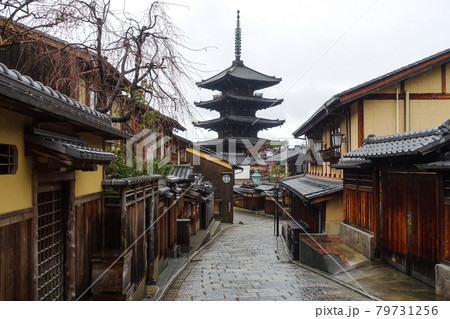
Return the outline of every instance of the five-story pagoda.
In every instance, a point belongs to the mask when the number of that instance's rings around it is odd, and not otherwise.
[[[250,141],[251,145],[256,144],[258,131],[282,125],[284,120],[276,120],[257,117],[256,112],[282,103],[284,99],[272,99],[264,98],[262,93],[255,93],[255,91],[273,86],[279,83],[282,79],[263,74],[245,66],[241,58],[241,33],[239,11],[237,11],[237,24],[235,34],[235,59],[230,67],[208,79],[195,83],[201,88],[220,91],[220,94],[213,96],[212,100],[207,101],[195,102],[195,106],[219,112],[221,117],[211,120],[195,122],[195,126],[218,132],[218,139],[203,142],[199,144],[210,148],[214,147],[216,152],[242,153],[246,151]]]

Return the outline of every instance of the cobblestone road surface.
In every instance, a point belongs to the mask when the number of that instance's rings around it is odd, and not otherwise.
[[[170,287],[163,300],[192,301],[204,300],[217,301],[232,300],[262,300],[266,301],[281,300],[370,300],[360,294],[327,278],[289,262],[289,256],[286,252],[280,237],[273,236],[273,219],[262,216],[252,215],[235,212],[235,223],[226,229],[209,245],[198,254]]]

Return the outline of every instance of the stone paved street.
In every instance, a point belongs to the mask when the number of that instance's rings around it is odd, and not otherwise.
[[[180,275],[167,292],[163,300],[192,301],[205,300],[217,301],[232,300],[262,300],[266,301],[281,300],[370,300],[364,296],[320,275],[289,262],[289,257],[285,250],[282,240],[273,235],[273,219],[262,216],[252,215],[235,212],[235,223],[222,231],[220,235],[194,258],[190,264]]]

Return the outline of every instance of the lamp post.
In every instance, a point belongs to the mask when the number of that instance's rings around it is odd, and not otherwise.
[[[254,186],[254,187],[258,187],[261,183],[261,175],[258,170],[259,169],[255,169],[254,173],[251,176],[252,182]]]
[[[280,182],[276,181],[278,182],[275,182],[275,189],[276,201],[275,206],[276,210],[275,210],[276,228],[276,236],[279,236],[279,223],[278,206],[278,192],[280,188]]]

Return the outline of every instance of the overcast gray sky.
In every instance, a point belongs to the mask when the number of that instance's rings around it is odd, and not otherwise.
[[[259,91],[269,98],[284,98],[284,103],[256,114],[261,117],[285,119],[286,123],[281,127],[259,132],[259,137],[275,139],[292,139],[292,132],[311,116],[323,103],[335,94],[450,47],[450,0],[428,0],[424,1],[406,0],[324,0],[296,1],[280,0],[276,1],[210,0],[172,0],[168,12],[174,22],[186,35],[185,46],[195,49],[208,47],[208,49],[183,53],[202,71],[192,76],[194,82],[208,78],[230,66],[234,58],[234,34],[236,23],[236,11],[240,9],[242,36],[242,59],[245,65],[265,74],[282,78],[281,83],[272,88]],[[211,99],[214,92],[193,86],[185,90],[190,102]],[[216,137],[216,133],[192,127],[187,120],[188,132],[182,135],[194,140]],[[196,116],[199,121],[218,117],[218,113],[198,109]]]

